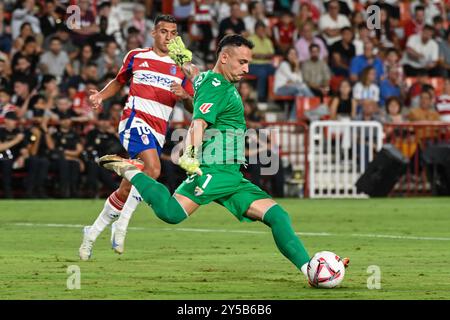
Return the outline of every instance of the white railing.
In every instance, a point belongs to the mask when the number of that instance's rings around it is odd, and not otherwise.
[[[357,192],[355,184],[358,179],[365,171],[368,163],[372,161],[375,152],[379,151],[382,147],[383,139],[383,127],[379,122],[371,121],[317,121],[312,123],[310,127],[309,144],[309,153],[308,157],[310,174],[309,179],[309,190],[311,198],[355,198],[366,197],[366,195]]]

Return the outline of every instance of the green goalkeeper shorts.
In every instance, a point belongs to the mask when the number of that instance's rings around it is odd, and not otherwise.
[[[175,192],[179,194],[187,197],[199,205],[204,205],[213,201],[227,208],[235,217],[241,221],[254,221],[244,215],[252,203],[257,200],[271,198],[268,194],[246,179],[245,179],[240,171],[240,164],[230,164],[226,165],[200,166],[204,175],[200,176],[195,174],[190,176],[179,186]]]

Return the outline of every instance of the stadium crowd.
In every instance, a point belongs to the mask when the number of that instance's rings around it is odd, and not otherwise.
[[[194,54],[194,62],[204,69],[212,67],[216,43],[226,34],[238,33],[250,38],[255,45],[254,57],[246,80],[239,85],[250,127],[258,128],[266,120],[263,106],[269,102],[279,106],[289,104],[288,120],[310,121],[312,116],[297,113],[298,98],[318,99],[322,108],[316,108],[319,118],[339,120],[373,120],[385,123],[398,123],[408,121],[450,121],[450,31],[449,27],[450,1],[425,0],[405,1],[334,0],[328,1],[310,0],[248,1],[174,0],[169,7],[180,24],[180,33]],[[154,17],[166,7],[162,1],[76,0],[3,0],[0,4],[0,156],[1,197],[47,197],[50,193],[59,197],[99,197],[99,187],[107,188],[106,193],[116,189],[118,180],[96,165],[95,159],[107,153],[124,153],[117,136],[117,128],[122,108],[127,98],[127,87],[113,99],[105,101],[101,109],[92,108],[89,101],[89,90],[99,90],[115,77],[127,52],[133,49],[152,46],[151,30]],[[170,160],[170,153],[175,144],[168,141],[162,156],[162,180],[173,190],[184,175]],[[373,27],[369,22],[373,20],[366,9],[371,5],[378,5],[380,28]],[[189,114],[180,108],[175,108],[173,122],[189,121]],[[72,19],[70,5],[77,5],[80,10],[80,20]],[[272,191],[280,190],[284,178],[277,177],[273,182]],[[257,170],[250,168],[249,174],[252,180],[260,182]]]

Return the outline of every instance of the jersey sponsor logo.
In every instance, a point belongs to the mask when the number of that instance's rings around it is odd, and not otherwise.
[[[139,82],[150,85],[161,85],[161,86],[169,88],[171,85],[173,81],[172,79],[159,75],[142,73],[136,76],[136,80]]]
[[[210,108],[214,105],[211,103],[203,103],[199,108],[200,111],[204,114],[208,113],[210,112]]]
[[[147,62],[147,61],[144,62],[139,65],[139,67],[144,67],[148,68],[149,66]]]
[[[221,85],[221,81],[216,78],[213,78],[212,83],[212,85],[216,87],[220,85]]]
[[[170,71],[171,75],[176,75],[177,71],[177,69],[175,65],[173,65],[170,67]]]

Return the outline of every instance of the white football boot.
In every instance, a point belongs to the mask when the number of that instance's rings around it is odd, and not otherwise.
[[[79,255],[81,260],[86,261],[90,259],[92,255],[92,249],[94,242],[94,241],[89,238],[89,231],[91,227],[92,226],[85,226],[83,229],[83,240],[81,245],[79,249]]]
[[[124,252],[124,246],[125,238],[127,230],[119,228],[116,221],[112,223],[111,228],[111,242],[112,248],[116,253],[121,254]]]

